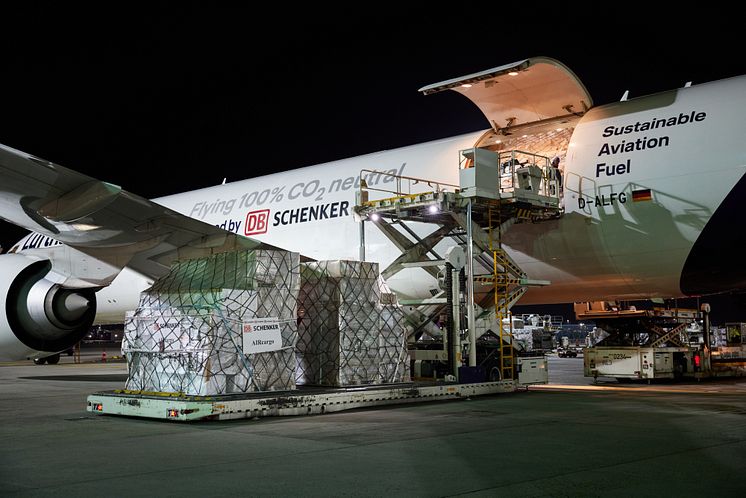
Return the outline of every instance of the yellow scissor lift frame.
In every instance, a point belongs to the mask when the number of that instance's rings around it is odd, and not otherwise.
[[[360,185],[354,210],[360,221],[360,259],[365,261],[365,222],[372,223],[403,253],[380,272],[385,280],[406,268],[419,267],[437,279],[440,267],[445,267],[445,258],[436,252],[436,245],[448,237],[467,249],[467,289],[469,296],[467,307],[470,350],[469,357],[470,366],[476,366],[476,357],[474,325],[475,282],[488,283],[492,289],[491,296],[483,296],[479,303],[484,308],[494,307],[499,329],[500,351],[500,377],[506,379],[515,379],[515,360],[513,350],[512,325],[505,325],[502,319],[509,318],[512,305],[525,293],[529,286],[548,285],[549,281],[531,280],[502,248],[502,233],[515,223],[534,223],[557,218],[562,215],[558,186],[547,157],[516,150],[497,153],[476,148],[459,151],[460,185],[363,169],[360,174]],[[446,303],[445,291],[435,296],[419,300],[402,300],[399,304],[417,307],[413,317],[416,332],[418,323],[425,327]],[[411,222],[430,223],[439,227],[424,237],[406,224]],[[488,269],[489,273],[473,275],[474,261]],[[390,190],[377,187],[387,177],[386,183],[395,185]],[[371,199],[375,194],[381,198]]]

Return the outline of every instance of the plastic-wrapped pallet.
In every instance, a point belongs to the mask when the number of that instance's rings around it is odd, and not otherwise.
[[[537,352],[542,353],[552,348],[552,330],[542,328],[544,327],[527,326],[521,329],[513,329],[512,337],[515,344],[515,349],[526,352]]]
[[[397,303],[395,294],[389,290],[383,278],[379,276],[378,282],[381,293],[381,301],[380,305],[381,315],[381,333],[379,337],[379,346],[382,358],[388,359],[388,361],[380,363],[380,374],[382,379],[391,379],[384,382],[409,381],[410,379],[406,339],[408,332],[404,313]]]
[[[297,383],[337,386],[397,382],[409,379],[405,358],[406,354],[404,316],[390,291],[379,274],[377,263],[336,260],[301,264],[301,288],[299,298],[299,315],[298,368]]]
[[[219,254],[205,258],[174,263],[168,274],[155,282],[152,287],[142,293],[138,309],[127,315],[122,350],[128,361],[129,374],[126,386],[128,390],[180,393],[191,395],[209,395],[294,388],[295,363],[294,346],[297,340],[297,297],[299,285],[299,254],[282,251],[259,250]],[[275,341],[254,341],[262,344],[272,342],[271,349],[257,352],[245,343],[244,338],[260,337],[255,333],[246,333],[258,322],[273,330]]]

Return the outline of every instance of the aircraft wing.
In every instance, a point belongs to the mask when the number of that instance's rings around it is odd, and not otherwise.
[[[173,260],[195,258],[236,249],[274,248],[258,241],[241,236],[181,214],[110,184],[0,144],[0,217],[24,228],[44,234],[119,270],[126,266],[154,279],[165,274]]]

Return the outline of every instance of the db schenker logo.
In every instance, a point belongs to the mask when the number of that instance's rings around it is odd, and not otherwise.
[[[267,232],[269,219],[270,209],[266,209],[264,210],[258,210],[247,213],[245,224],[245,235],[252,235],[263,234]]]

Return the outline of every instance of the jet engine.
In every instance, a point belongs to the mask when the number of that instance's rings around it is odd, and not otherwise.
[[[0,306],[0,360],[6,360],[38,356],[39,352],[55,353],[69,348],[78,343],[86,333],[93,322],[96,312],[95,288],[65,288],[49,279],[49,274],[53,264],[48,260],[36,260],[20,254],[7,254],[0,256]]]

